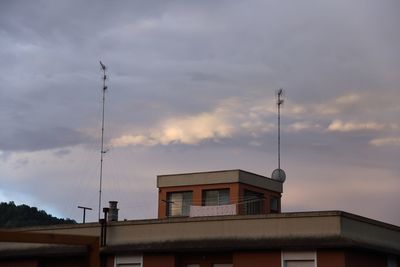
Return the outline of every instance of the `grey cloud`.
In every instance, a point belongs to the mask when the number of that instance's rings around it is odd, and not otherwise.
[[[73,130],[67,128],[59,127],[54,128],[44,129],[15,129],[8,135],[2,134],[2,137],[0,141],[0,150],[9,151],[32,151],[39,150],[50,149],[69,146],[80,144],[88,141],[88,137],[83,134]]]
[[[222,77],[219,76],[215,74],[199,72],[191,72],[186,74],[191,78],[191,80],[198,82],[221,82],[223,81]]]
[[[68,149],[61,149],[54,152],[55,157],[56,156],[61,158],[71,153],[72,152]]]
[[[93,1],[2,1],[0,5],[0,116],[2,128],[0,134],[0,156],[7,165],[22,151],[31,151],[31,157],[39,157],[44,150],[51,149],[55,160],[72,160],[74,145],[97,142],[100,127],[101,103],[101,81],[98,60],[103,60],[109,68],[109,76],[106,109],[106,139],[110,140],[134,129],[146,131],[170,118],[192,116],[214,110],[224,99],[235,98],[243,100],[238,106],[250,106],[246,99],[272,99],[274,90],[280,87],[287,88],[287,105],[283,110],[282,151],[292,178],[308,184],[307,169],[315,169],[323,175],[342,168],[344,173],[354,166],[373,167],[380,170],[386,168],[398,176],[398,151],[392,148],[370,146],[369,141],[390,137],[396,139],[400,135],[398,130],[343,132],[323,131],[334,121],[363,123],[371,121],[387,125],[398,121],[400,55],[398,49],[399,1],[305,1],[290,3],[279,1],[210,1],[131,1],[127,2]],[[130,185],[140,180],[149,196],[142,194],[137,199],[125,192],[121,202],[147,203],[154,204],[155,191],[153,181],[155,174],[227,168],[242,168],[267,174],[275,167],[276,137],[274,132],[265,132],[257,136],[242,132],[229,138],[205,141],[195,146],[175,145],[111,149],[105,167],[120,171],[116,175]],[[24,175],[35,181],[25,187],[26,192],[48,202],[59,198],[58,207],[68,204],[71,186],[54,181],[51,187],[66,186],[65,194],[59,197],[43,189],[34,189],[39,177],[56,177],[71,182],[70,177],[90,177],[85,188],[91,192],[98,191],[93,181],[96,176],[96,162],[86,159],[93,170],[83,175],[85,168],[70,170],[66,167],[50,167],[36,175]],[[361,100],[351,105],[337,105],[334,100],[350,92],[361,96]],[[308,122],[319,127],[292,132],[288,127],[298,122]],[[338,109],[335,114],[323,114],[317,105]],[[276,124],[276,116],[260,116],[260,122]],[[305,111],[294,115],[290,105],[301,105]],[[88,148],[76,154],[98,158]],[[1,172],[0,180],[7,175],[18,180],[21,174]],[[141,214],[148,214],[145,204],[137,204]],[[244,111],[240,110],[232,116],[235,123]],[[96,206],[95,201],[79,198],[82,202],[86,201]],[[398,217],[387,215],[390,220],[398,222]],[[121,163],[111,160],[119,154]],[[303,166],[296,166],[300,158]],[[81,214],[72,212],[77,219]],[[17,192],[20,184],[14,183]],[[116,193],[109,198],[120,196]]]

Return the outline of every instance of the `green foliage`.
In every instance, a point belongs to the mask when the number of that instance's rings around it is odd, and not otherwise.
[[[12,200],[8,203],[2,202],[0,204],[0,228],[11,228],[31,226],[38,226],[60,224],[75,224],[76,221],[69,219],[61,219],[54,217],[42,210],[39,210],[35,207],[30,207],[24,204],[17,206]]]

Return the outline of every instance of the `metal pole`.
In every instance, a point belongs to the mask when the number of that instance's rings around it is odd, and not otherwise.
[[[280,94],[278,94],[278,168],[280,171]]]
[[[83,223],[85,223],[86,211],[87,210],[92,210],[92,208],[82,206],[78,206],[78,208],[83,209]]]
[[[105,154],[104,147],[104,128],[105,100],[105,92],[107,89],[107,87],[105,83],[107,78],[106,73],[106,67],[100,60],[100,64],[103,71],[103,87],[102,108],[102,116],[101,137],[101,149],[100,170],[99,189],[99,193],[98,214],[98,218],[100,221],[101,207],[102,185],[103,167],[103,154]]]
[[[279,173],[280,171],[281,173],[280,162],[280,108],[284,101],[281,97],[283,93],[283,89],[279,89],[278,92],[278,98],[277,102],[278,110],[278,167]],[[280,173],[278,174],[281,175]]]

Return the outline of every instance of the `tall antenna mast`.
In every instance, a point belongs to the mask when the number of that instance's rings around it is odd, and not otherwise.
[[[285,101],[281,98],[283,94],[283,89],[280,88],[277,92],[277,97],[278,97],[277,101],[278,115],[278,169],[280,169],[280,110],[281,106],[284,102]]]
[[[281,88],[276,91],[277,98],[277,103],[276,101],[278,112],[278,168],[273,171],[271,177],[271,178],[279,181],[283,183],[285,181],[286,177],[286,176],[285,172],[281,169],[280,164],[280,109],[284,102],[283,97],[284,92],[282,88]]]
[[[103,164],[103,157],[104,155],[107,151],[104,150],[104,124],[105,104],[105,93],[108,87],[106,85],[107,76],[106,75],[106,66],[100,61],[101,68],[103,72],[103,82],[102,93],[103,91],[102,98],[102,116],[101,137],[101,152],[100,167],[99,188],[99,193],[98,214],[98,218],[100,221],[101,207],[102,187]]]

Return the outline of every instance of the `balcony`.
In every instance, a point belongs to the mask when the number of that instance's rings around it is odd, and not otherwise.
[[[216,216],[231,215],[237,215],[237,213],[236,204],[229,204],[227,205],[206,206],[190,206],[190,211],[189,216],[192,217]]]

